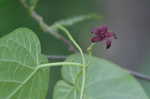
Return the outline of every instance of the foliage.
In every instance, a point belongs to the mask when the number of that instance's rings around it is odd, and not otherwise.
[[[37,37],[31,30],[25,28],[21,28],[0,39],[0,52],[1,50],[0,59],[0,65],[1,75],[0,73],[1,85],[0,83],[1,88],[0,93],[1,91],[0,97],[4,99],[26,99],[26,97],[30,97],[27,99],[43,99],[47,93],[48,85],[48,69],[40,69],[41,64],[46,63],[46,60],[41,53],[41,49],[39,41]],[[84,94],[85,99],[94,99],[102,97],[105,99],[118,99],[122,98],[127,99],[125,98],[132,99],[134,98],[139,99],[148,99],[143,90],[137,81],[125,71],[121,69],[114,64],[107,61],[90,56],[85,56],[86,58],[87,69],[85,91],[85,96]],[[54,99],[79,99],[80,92],[81,88],[82,74],[81,67],[75,66],[77,67],[72,67],[72,64],[67,64],[67,68],[64,63],[64,67],[62,69],[62,75],[64,80],[59,81],[55,87]],[[66,62],[82,63],[82,58],[78,55],[73,55],[66,60]]]
[[[86,58],[87,70],[86,68],[87,73],[86,77],[85,94],[84,99],[148,99],[148,98],[144,92],[143,89],[137,81],[126,71],[122,69],[115,64],[107,61],[103,59],[101,59],[94,57],[90,56],[86,56]],[[81,71],[79,67],[68,67],[64,66],[62,69],[61,73],[62,73],[63,80],[58,81],[58,82],[55,87],[54,99],[79,99],[81,84]],[[71,55],[73,56],[68,57],[66,61],[73,62],[81,62],[81,58],[80,55]]]
[[[18,29],[8,35],[4,37],[0,40],[0,52],[1,50],[0,57],[0,99],[7,99],[5,98],[12,99],[27,99],[28,96],[28,99],[40,99],[44,98],[47,92],[48,86],[48,70],[39,70],[37,69],[39,65],[43,63],[47,63],[47,61],[46,57],[41,54],[41,46],[39,41],[37,37],[31,30],[25,28],[22,28]]]
[[[52,63],[51,60],[49,63],[48,60],[47,55],[43,55],[42,50],[43,46],[40,42],[39,37],[31,30],[27,28],[19,28],[15,30],[7,35],[0,38],[0,95],[0,99],[45,99],[48,93],[53,94],[53,99],[101,99],[99,98],[106,99],[150,99],[145,93],[139,82],[126,71],[115,64],[101,58],[97,58],[91,54],[92,48],[89,51],[90,55],[89,55],[81,49],[81,47],[72,36],[68,29],[66,28],[80,22],[91,19],[100,17],[94,14],[82,15],[54,22],[52,25],[48,25],[43,18],[43,17],[38,14],[35,10],[37,4],[40,0],[18,0],[27,10],[32,18],[36,21],[43,32],[47,32],[57,39],[61,41],[62,40],[68,45],[75,46],[75,52],[76,50],[80,53],[74,52],[74,55],[69,56],[65,61]],[[56,66],[63,66],[61,69],[61,73],[62,79],[55,83],[53,92],[48,92],[48,88],[51,88],[48,82],[53,82],[53,79],[50,78],[50,73],[49,68],[53,67]],[[60,30],[66,34],[66,36],[59,34]],[[0,3],[1,4],[6,2],[3,0]],[[53,76],[56,77],[55,73]]]

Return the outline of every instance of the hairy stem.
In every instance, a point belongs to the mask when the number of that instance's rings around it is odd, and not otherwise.
[[[75,52],[76,50],[69,40],[68,40],[63,36],[58,33],[53,31],[47,23],[46,25],[46,23],[43,19],[43,17],[38,14],[35,10],[31,10],[29,6],[25,3],[25,0],[19,0],[23,6],[27,9],[32,17],[38,24],[43,31],[48,33],[52,35],[54,37],[58,39],[63,41],[69,48],[68,47],[69,51]]]

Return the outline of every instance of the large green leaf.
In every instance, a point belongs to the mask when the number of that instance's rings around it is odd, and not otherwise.
[[[24,28],[20,28],[0,39],[0,99],[45,99],[45,97],[47,93],[48,85],[48,70],[42,69],[38,69],[38,66],[43,63],[47,63],[47,59],[41,53],[41,48],[40,43],[37,37],[31,30]]]
[[[127,72],[122,69],[115,64],[112,63],[105,60],[89,56],[86,56],[86,61],[88,65],[87,70],[85,90],[85,94],[84,99],[149,99],[143,90],[143,89],[139,83]],[[81,69],[78,67],[65,67],[65,65],[62,69],[62,72],[63,80],[59,81],[58,82],[55,87],[54,94],[54,99],[79,99],[81,84]],[[74,55],[70,57],[65,61],[77,62],[81,63],[81,56],[77,55]]]

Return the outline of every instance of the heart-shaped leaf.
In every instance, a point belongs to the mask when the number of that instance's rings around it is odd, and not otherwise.
[[[45,99],[46,93],[47,95],[48,83],[48,74],[49,74],[48,70],[42,69],[38,69],[38,66],[43,63],[47,63],[47,59],[41,53],[41,48],[39,40],[35,34],[30,30],[25,28],[20,28],[0,39],[0,99]]]
[[[90,56],[86,56],[86,64],[88,65],[86,71],[86,77],[85,92],[84,99],[149,99],[145,93],[143,89],[139,83],[127,72],[119,67],[117,65],[102,59],[97,58]],[[62,72],[63,80],[59,81],[58,82],[55,87],[54,94],[54,99],[79,99],[80,92],[81,86],[81,80],[82,82],[81,76],[82,78],[81,68],[77,67],[73,67],[67,66],[69,67],[64,66],[62,69]],[[81,63],[81,56],[77,55],[74,55],[70,57],[65,61],[73,62],[76,62]]]

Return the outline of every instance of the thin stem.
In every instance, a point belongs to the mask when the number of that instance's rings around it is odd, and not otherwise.
[[[135,71],[129,70],[127,70],[130,74],[139,79],[150,81],[150,76],[146,75],[143,74]]]
[[[46,23],[45,21],[44,23],[43,17],[37,14],[37,11],[36,13],[33,9],[33,11],[31,11],[31,15],[32,17],[39,25],[44,32],[48,32],[49,33],[53,36],[58,39],[62,38],[62,35],[58,34],[57,32],[53,32]]]
[[[65,56],[59,55],[60,56],[55,55],[51,55],[47,56],[48,58],[48,60],[64,60],[68,57],[66,56]]]
[[[65,42],[63,43],[69,46],[68,50],[72,52],[77,52],[76,48],[74,48],[74,47],[70,41],[63,37],[59,38],[63,41]]]
[[[7,99],[11,99],[19,90],[20,92],[20,90],[25,84],[29,82],[34,75],[38,72],[38,70],[45,68],[47,68],[55,66],[63,66],[61,65],[70,66],[81,66],[81,67],[85,65],[77,63],[69,62],[58,62],[56,63],[51,63],[39,65],[36,69],[35,67],[34,71],[20,84],[7,98]]]
[[[92,56],[92,51],[95,44],[96,43],[92,43],[87,49],[88,54],[91,56]]]
[[[58,62],[56,63],[51,63],[39,65],[38,68],[45,68],[57,66],[63,66],[61,65],[68,66],[78,66],[83,67],[85,65],[83,64],[70,62]]]
[[[132,70],[126,69],[130,74],[139,79],[146,80],[146,81],[150,81],[150,76],[143,74],[139,72],[134,71]],[[47,56],[50,61],[51,59],[53,60],[57,59],[60,60],[64,60],[68,57],[66,56],[62,56],[58,55],[60,56],[54,55],[51,55]]]
[[[26,4],[24,0],[20,0],[22,4],[23,6],[24,4],[24,7],[28,9],[31,14],[31,16],[35,19],[42,29],[43,31],[48,32],[58,39],[60,39],[64,41],[69,47],[69,49],[74,49],[75,50],[71,43],[68,42],[71,42],[64,38],[62,35],[61,35],[57,33],[53,33],[49,27],[43,20],[44,19],[33,10],[31,11],[27,4]],[[85,64],[85,60],[83,52],[81,48],[80,47],[73,38],[70,34],[69,31],[62,26],[59,26],[61,30],[65,31],[65,32],[69,38],[77,48],[80,52],[82,57],[82,63]],[[82,99],[84,92],[85,80],[86,76],[85,78],[86,75],[85,66],[82,68],[83,74],[83,79],[82,83],[81,94],[80,99]]]
[[[72,44],[71,44],[69,40],[68,40],[63,36],[58,33],[53,31],[47,23],[46,25],[46,23],[43,19],[43,17],[38,14],[35,10],[31,10],[29,6],[25,3],[25,0],[19,0],[21,3],[28,11],[32,17],[38,24],[40,27],[44,32],[48,32],[49,33],[57,39],[62,40],[68,47],[69,45],[69,50],[73,52],[77,51],[76,50]]]
[[[85,59],[84,55],[82,50],[78,44],[71,35],[69,31],[64,27],[60,25],[58,25],[58,28],[65,32],[68,37],[73,43],[80,52],[80,53],[82,57],[82,62],[85,66],[83,67],[82,68],[82,83],[81,88],[80,99],[83,99],[84,95],[85,86],[86,78],[86,70]]]
[[[129,73],[139,79],[146,80],[146,81],[150,81],[150,76],[143,74],[139,72],[134,71],[132,70],[126,69]],[[50,61],[51,59],[54,60],[58,59],[59,60],[64,60],[68,57],[67,56],[63,56],[59,55],[60,56],[54,55],[51,55],[47,56]]]
[[[86,70],[85,65],[82,69],[82,81],[81,90],[80,99],[83,99],[84,97],[85,86],[86,80]]]
[[[85,60],[83,52],[79,45],[71,35],[69,31],[64,27],[60,25],[57,25],[59,29],[60,29],[65,32],[68,37],[76,47],[79,51],[81,53],[82,59],[83,64],[85,64]]]

